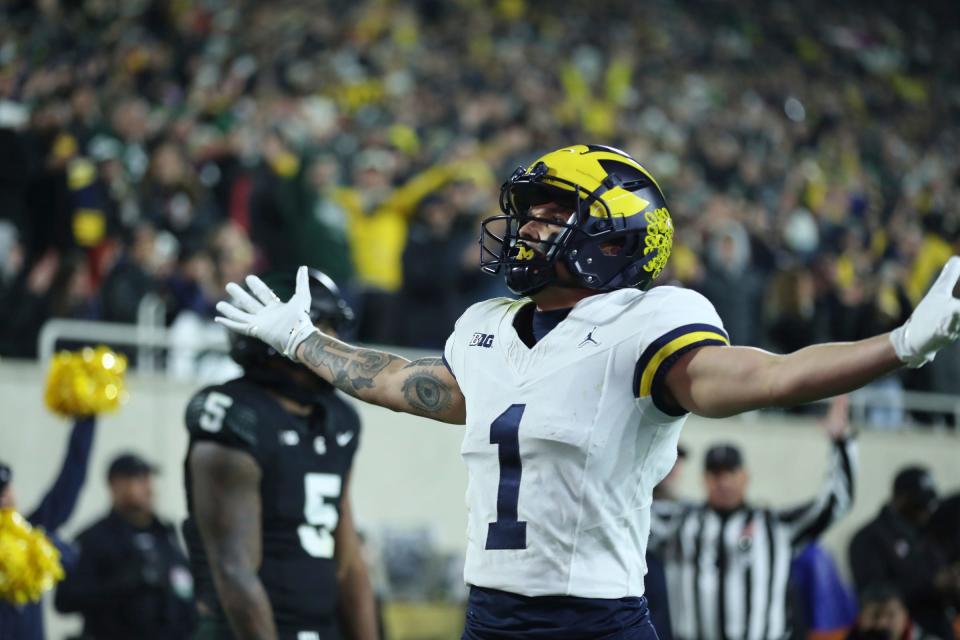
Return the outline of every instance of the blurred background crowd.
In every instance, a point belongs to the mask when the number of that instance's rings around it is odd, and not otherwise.
[[[706,294],[719,311],[733,342],[786,352],[823,340],[852,340],[892,329],[905,320],[949,255],[960,252],[960,8],[957,2],[704,1],[468,0],[0,0],[0,357],[36,358],[39,328],[52,317],[137,323],[145,298],[160,302],[164,324],[210,322],[225,284],[256,272],[310,264],[338,281],[358,317],[354,340],[437,350],[468,303],[507,293],[499,279],[483,276],[478,267],[479,220],[497,211],[498,186],[515,168],[554,148],[577,143],[604,143],[628,150],[657,177],[665,192],[676,227],[674,252],[660,283],[679,283]],[[391,593],[413,600],[451,593],[460,587],[459,556],[426,557],[427,534],[399,532],[383,565]],[[954,346],[928,366],[871,385],[884,399],[865,419],[872,425],[898,427],[906,416],[895,399],[906,389],[960,394],[960,351]],[[949,547],[950,571],[929,572],[960,606],[960,550]],[[898,599],[882,590],[862,607]],[[955,533],[957,497],[949,512]],[[949,421],[926,413],[913,419]]]
[[[734,342],[788,351],[819,341],[856,339],[892,328],[903,321],[960,239],[960,95],[957,3],[837,2],[555,2],[545,6],[522,0],[259,2],[236,0],[4,0],[0,34],[0,235],[0,355],[33,357],[39,328],[51,316],[135,322],[139,303],[148,292],[161,296],[168,324],[184,313],[209,319],[226,283],[250,272],[309,264],[326,271],[343,286],[359,316],[357,340],[437,349],[467,303],[504,292],[501,283],[478,270],[478,220],[496,211],[497,186],[514,168],[557,146],[591,141],[621,147],[637,157],[662,182],[677,230],[673,257],[661,282],[679,282],[703,292],[716,306]],[[942,356],[932,366],[880,385],[946,392],[960,391],[960,358]]]

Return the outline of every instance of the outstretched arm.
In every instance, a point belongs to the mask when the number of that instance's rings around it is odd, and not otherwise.
[[[854,390],[902,366],[889,340],[889,335],[885,334],[857,342],[814,345],[786,355],[779,355],[748,347],[727,347],[705,346],[683,355],[666,375],[666,386],[676,403],[682,408],[702,416],[716,418],[727,417],[751,410],[774,406],[790,406],[833,396]]]
[[[391,409],[457,424],[465,423],[465,408],[464,399],[456,380],[440,358],[432,357],[411,361],[386,352],[355,347],[319,332],[309,318],[310,296],[307,269],[302,267],[298,270],[295,294],[286,302],[282,301],[257,276],[248,276],[246,280],[250,293],[235,283],[226,285],[233,302],[218,302],[217,309],[222,315],[215,320],[231,330],[260,339],[291,359],[302,363],[318,375],[346,393],[364,401]]]
[[[852,391],[905,365],[918,367],[932,360],[939,349],[960,338],[960,302],[952,294],[960,275],[960,257],[953,256],[947,263],[931,290],[917,306],[907,323],[890,333],[855,342],[814,345],[786,355],[777,355],[755,348],[705,346],[682,355],[666,375],[665,384],[673,402],[684,409],[707,417],[724,417],[759,408],[800,404]]]
[[[790,509],[780,510],[777,515],[786,528],[793,548],[797,550],[808,543],[814,541],[835,522],[850,511],[855,495],[857,468],[857,449],[849,425],[848,396],[842,395],[833,399],[829,410],[822,424],[831,442],[830,458],[827,475],[819,493],[813,500]]]
[[[389,353],[355,347],[318,332],[307,338],[297,350],[298,360],[342,391],[361,400],[397,411],[423,416],[450,423],[461,424],[465,422],[464,398],[454,377],[439,357],[428,357],[411,361]]]

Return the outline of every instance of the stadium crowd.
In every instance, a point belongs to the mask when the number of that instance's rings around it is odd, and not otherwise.
[[[853,340],[891,329],[904,321],[948,256],[960,250],[960,37],[960,4],[948,3],[787,1],[687,2],[468,0],[269,2],[230,0],[0,0],[0,356],[34,357],[40,326],[53,316],[135,323],[144,295],[160,296],[168,324],[187,314],[209,320],[226,283],[253,271],[315,265],[341,284],[359,318],[356,338],[368,342],[438,349],[466,304],[506,292],[499,278],[485,278],[478,269],[479,220],[496,211],[498,181],[548,148],[593,141],[625,148],[659,177],[676,226],[675,249],[661,283],[678,282],[703,292],[717,308],[734,343],[787,351],[825,340]],[[911,637],[914,622],[947,638],[960,606],[957,494],[940,502],[927,472],[912,466],[898,472],[888,502],[870,523],[860,523],[848,556],[861,605],[835,625],[852,638]],[[879,383],[889,393],[904,388],[960,393],[960,354],[955,347],[929,365]],[[837,592],[809,590],[805,621],[812,629]],[[36,610],[0,614],[0,628],[26,619],[41,634]],[[0,507],[12,501],[11,470],[0,464]],[[58,600],[64,610],[82,610],[67,582]],[[67,473],[86,468],[86,457],[63,464]],[[146,583],[153,565],[125,576]],[[902,414],[873,417],[892,426]],[[140,466],[126,475],[150,475]]]
[[[168,322],[186,311],[210,318],[225,283],[252,271],[312,264],[342,283],[359,315],[358,338],[370,342],[437,348],[466,304],[503,291],[499,279],[482,277],[477,266],[478,219],[495,211],[498,181],[542,150],[583,141],[623,147],[649,167],[664,187],[677,230],[672,258],[662,282],[677,281],[705,293],[722,316],[733,342],[789,351],[817,341],[857,339],[901,324],[960,239],[960,94],[956,4],[931,2],[921,9],[896,3],[775,2],[698,3],[558,2],[545,7],[524,0],[391,2],[93,1],[6,1],[0,32],[0,290],[5,316],[0,332],[0,355],[35,356],[37,331],[47,317],[75,317],[134,323],[142,296],[155,292],[166,304]],[[883,384],[946,392],[960,392],[960,357],[940,357],[932,365]]]

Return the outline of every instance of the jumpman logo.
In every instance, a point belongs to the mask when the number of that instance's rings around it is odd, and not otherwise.
[[[599,345],[599,342],[594,339],[593,336],[594,331],[599,327],[594,326],[583,341],[578,345],[578,348],[582,347],[587,344],[591,343],[595,345]]]

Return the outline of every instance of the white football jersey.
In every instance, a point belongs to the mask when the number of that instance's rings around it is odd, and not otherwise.
[[[659,286],[647,292],[629,289],[591,296],[579,302],[563,320],[531,349],[521,340],[513,325],[514,316],[529,300],[498,299],[478,303],[463,313],[446,345],[444,357],[466,400],[466,429],[461,451],[468,470],[467,502],[468,512],[465,582],[528,596],[551,595],[608,598],[642,595],[653,487],[670,471],[676,457],[677,441],[686,415],[671,415],[661,400],[665,373],[681,354],[698,346],[729,343],[719,317],[709,301],[691,290]]]

